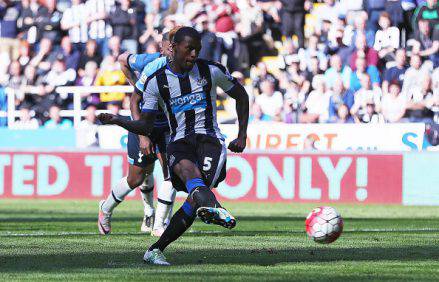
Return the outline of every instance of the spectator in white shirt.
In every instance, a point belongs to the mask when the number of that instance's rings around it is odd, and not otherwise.
[[[376,32],[375,37],[374,49],[377,51],[380,58],[388,62],[394,60],[394,52],[399,46],[400,33],[398,28],[394,26],[391,26],[391,20],[390,16],[387,12],[383,12],[380,16],[378,23],[381,28]]]
[[[83,148],[86,147],[91,147],[98,146],[98,126],[96,122],[97,121],[96,116],[96,106],[92,104],[89,104],[86,109],[86,114],[85,119],[80,122],[78,129],[79,134],[80,138],[78,138],[78,146]]]
[[[329,102],[331,94],[327,89],[323,75],[314,76],[312,83],[314,90],[310,93],[305,102],[305,107],[306,113],[302,114],[301,118],[301,122],[307,123],[322,122],[327,122],[329,114],[328,112],[329,108]]]
[[[256,103],[261,107],[262,113],[268,116],[273,118],[278,115],[281,111],[283,106],[283,96],[279,91],[275,91],[275,87],[274,82],[268,80],[264,80],[261,84],[261,94],[256,97]]]
[[[379,87],[373,87],[372,89],[370,78],[368,74],[363,74],[360,78],[361,87],[354,95],[354,104],[351,109],[352,116],[361,116],[365,114],[367,105],[371,101],[379,111],[380,102],[381,96],[381,91]]]
[[[83,50],[88,39],[87,8],[85,4],[80,0],[72,0],[72,6],[64,11],[63,16],[61,22],[61,28],[67,31],[73,46],[75,50],[81,51]]]
[[[30,109],[27,107],[21,107],[20,112],[20,116],[19,120],[14,123],[12,127],[12,129],[18,129],[25,130],[38,129],[39,125],[37,119],[33,118]]]
[[[406,98],[402,95],[400,95],[401,91],[399,84],[395,81],[390,84],[389,88],[389,92],[383,97],[381,105],[381,110],[386,122],[392,122],[390,123],[400,122],[406,112],[407,102]]]

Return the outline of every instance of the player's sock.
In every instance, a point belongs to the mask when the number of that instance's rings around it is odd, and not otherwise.
[[[157,206],[154,225],[154,229],[164,229],[166,219],[171,217],[170,215],[173,205],[176,193],[175,189],[172,186],[171,181],[164,181],[158,191],[158,195]]]
[[[220,207],[218,202],[213,192],[206,186],[201,178],[193,178],[195,179],[191,179],[186,182],[186,187],[189,194],[189,197],[194,200],[196,204],[201,207]]]
[[[151,251],[155,249],[159,249],[162,251],[171,243],[181,236],[192,224],[196,216],[195,215],[196,208],[193,206],[186,200],[182,207],[175,213],[171,219],[169,226],[167,227],[162,235],[157,242],[152,245],[149,249]]]
[[[112,213],[112,212],[117,205],[121,203],[124,199],[132,190],[128,184],[127,179],[127,177],[125,177],[120,180],[118,184],[115,185],[111,191],[111,192],[103,204],[101,208],[103,212],[108,213]]]
[[[152,172],[150,175],[147,175],[143,183],[140,188],[142,196],[144,208],[144,214],[147,218],[148,217],[152,216],[154,213],[154,200],[153,196],[154,190],[153,192],[154,184],[154,180]]]

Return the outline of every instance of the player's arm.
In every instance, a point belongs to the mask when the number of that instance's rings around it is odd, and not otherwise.
[[[223,89],[229,96],[236,100],[236,108],[238,119],[239,124],[239,128],[238,137],[229,144],[228,148],[233,152],[241,153],[245,149],[246,145],[247,134],[247,130],[249,115],[249,100],[248,95],[245,90],[243,86],[234,78],[233,78],[225,67],[219,64],[215,64],[211,67],[212,77],[216,85]]]
[[[229,149],[234,152],[241,152],[246,148],[247,131],[249,116],[249,98],[247,93],[243,86],[238,82],[230,90],[226,92],[229,96],[236,100],[236,108],[238,120],[239,128],[238,134],[238,138],[229,144]]]
[[[160,57],[160,53],[144,54],[131,54],[126,52],[118,56],[118,62],[120,63],[122,71],[128,79],[130,83],[134,86],[136,82],[139,78],[140,74],[145,67],[150,63]]]

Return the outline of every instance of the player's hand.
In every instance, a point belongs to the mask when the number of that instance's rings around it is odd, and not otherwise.
[[[153,144],[149,137],[139,135],[139,143],[140,151],[146,156],[150,155],[155,154]]]
[[[118,117],[112,114],[106,113],[102,113],[97,116],[99,117],[97,117],[100,122],[105,125],[108,124],[116,124],[118,120]]]
[[[246,137],[239,137],[229,143],[228,149],[233,152],[238,153],[242,153],[246,146]]]

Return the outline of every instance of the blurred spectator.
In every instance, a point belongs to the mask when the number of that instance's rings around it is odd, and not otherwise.
[[[62,58],[65,64],[66,68],[67,69],[71,69],[75,71],[78,69],[78,66],[80,58],[80,53],[79,51],[74,49],[68,36],[66,36],[62,38],[61,43],[61,49],[58,51],[57,56],[58,58]]]
[[[422,87],[419,91],[415,91],[411,92],[411,96],[405,97],[408,101],[407,106],[407,116],[410,122],[424,122],[428,123],[432,122],[434,114],[432,110],[435,105],[439,105],[438,95],[433,93],[432,88],[432,79],[428,76],[426,76],[421,79],[423,80]]]
[[[113,36],[117,36],[121,41],[121,48],[131,53],[137,53],[137,32],[136,15],[134,10],[131,6],[131,0],[119,0],[113,8],[110,14],[109,20],[113,30]]]
[[[368,101],[366,101],[365,106],[365,110],[363,114],[359,115],[354,115],[355,122],[358,123],[370,123],[374,124],[379,123],[384,123],[385,121],[383,115],[377,111],[376,106],[372,99]]]
[[[221,51],[221,43],[215,34],[209,30],[209,24],[207,15],[203,14],[196,18],[197,24],[197,29],[201,34],[202,49],[201,49],[199,54],[199,58],[214,61],[220,61]]]
[[[261,92],[261,83],[266,80],[268,80],[274,83],[275,90],[279,90],[279,81],[272,73],[268,71],[267,66],[264,62],[259,62],[256,69],[255,74],[255,75],[252,79],[254,87],[258,89],[259,92]]]
[[[28,42],[26,41],[21,41],[20,44],[19,48],[18,53],[19,54],[17,59],[20,64],[23,68],[30,62],[32,55],[30,47]]]
[[[426,20],[429,24],[432,30],[437,29],[439,22],[438,1],[436,0],[426,0],[419,4],[415,12],[414,12],[412,25],[414,30],[417,31],[419,26],[418,27],[418,23],[422,20]],[[420,2],[422,1],[417,1]]]
[[[81,121],[78,127],[79,133],[81,137],[77,139],[78,141],[78,147],[82,148],[87,147],[95,147],[99,145],[98,138],[98,128],[96,114],[96,106],[91,104],[86,107],[86,112],[85,119]]]
[[[43,38],[47,38],[51,40],[53,44],[58,44],[61,39],[61,23],[62,13],[57,10],[56,4],[57,0],[45,0],[45,5],[38,9],[36,20],[38,36],[39,39]]]
[[[112,35],[112,30],[111,26],[107,20],[108,16],[110,12],[114,6],[114,0],[87,0],[85,3],[88,12],[88,16],[87,18],[89,26],[89,38],[95,40],[98,46],[99,52],[102,56],[106,56],[109,52],[108,47],[108,40]]]
[[[281,15],[282,33],[286,38],[290,38],[294,35],[296,35],[298,39],[298,44],[300,48],[304,47],[304,40],[305,12],[305,0],[279,0],[282,4]]]
[[[317,59],[318,65],[320,69],[326,69],[327,64],[327,60],[325,55],[322,50],[319,50],[318,45],[318,37],[314,35],[309,38],[308,47],[303,49],[300,49],[298,54],[301,59],[302,64],[301,67],[302,69],[307,68],[310,72],[312,67],[312,62],[311,58],[316,57],[317,57]]]
[[[21,14],[17,22],[17,26],[19,27],[20,33],[20,37],[27,42],[32,45],[37,42],[38,37],[37,30],[37,24],[36,20],[37,20],[38,11],[42,8],[38,2],[38,0],[21,0],[22,5],[22,9]]]
[[[88,39],[88,29],[87,16],[88,14],[86,5],[80,0],[72,0],[72,5],[64,11],[63,16],[61,22],[61,26],[62,30],[66,30],[75,50],[79,51],[83,50]]]
[[[48,72],[56,58],[57,53],[52,51],[52,42],[51,40],[47,38],[43,38],[42,40],[41,38],[39,52],[34,56],[30,62],[30,66],[31,65],[37,68],[37,74],[39,75],[43,75]]]
[[[96,79],[95,84],[97,86],[107,86],[124,85],[126,82],[126,78],[121,70],[119,65],[113,56],[106,56],[101,65],[100,71]],[[125,93],[119,92],[112,92],[110,93],[100,93],[100,101],[103,102],[117,101],[121,101],[125,98]]]
[[[346,40],[345,44],[349,45],[353,45],[356,44],[357,38],[359,35],[363,35],[365,37],[365,41],[364,45],[370,48],[372,48],[374,44],[375,36],[375,30],[371,29],[371,28],[366,26],[367,21],[368,17],[368,13],[362,12],[357,15],[354,20],[354,29],[350,31],[349,25],[345,31],[345,36],[349,37],[350,33],[352,36],[349,38],[344,39]]]
[[[349,87],[354,91],[356,91],[361,88],[361,77],[365,75],[369,77],[371,82],[374,87],[380,87],[380,78],[378,69],[374,66],[373,65],[369,66],[366,65],[366,60],[362,57],[358,57],[355,62],[356,70],[351,73],[351,77]]]
[[[19,120],[15,121],[12,128],[15,129],[24,129],[28,130],[33,129],[38,129],[39,127],[39,123],[37,119],[32,116],[36,113],[32,112],[28,106],[24,106],[20,108],[19,115]]]
[[[366,44],[366,38],[364,34],[358,34],[355,41],[355,48],[350,58],[350,62],[349,64],[352,70],[355,71],[356,69],[356,59],[359,57],[364,57],[366,60],[366,66],[373,66],[377,67],[379,59],[377,51],[372,48],[368,47]]]
[[[381,13],[385,10],[385,5],[387,1],[385,0],[367,0],[369,1],[364,1],[364,7],[366,11],[369,16],[368,24],[368,28],[374,31],[376,31],[378,28],[377,24]]]
[[[388,68],[385,69],[382,87],[383,94],[386,94],[388,91],[388,86],[390,81],[397,81],[401,86],[402,84],[404,79],[404,75],[407,69],[406,64],[406,53],[405,49],[399,49],[396,51],[395,58],[396,56],[395,61],[396,65],[392,67]]]
[[[354,95],[353,91],[349,89],[345,89],[342,82],[341,77],[335,77],[333,85],[329,102],[329,122],[338,122],[340,118],[343,120],[350,117],[349,112],[354,103]],[[341,117],[339,111],[341,106],[346,107],[348,112],[345,116]],[[344,110],[341,111],[344,113]]]
[[[439,67],[439,24],[434,29],[430,26],[427,20],[419,20],[419,31],[415,33],[415,37],[416,43],[413,47],[412,53],[420,55],[422,58],[429,59],[433,63],[433,67]],[[437,10],[439,14],[439,7]]]
[[[330,94],[327,90],[324,78],[322,75],[318,75],[313,78],[312,85],[313,89],[307,98],[305,102],[305,113],[301,117],[301,122],[307,123],[324,122],[328,121],[328,114]]]
[[[349,108],[344,104],[342,104],[338,107],[337,112],[337,114],[333,119],[331,122],[336,123],[353,123],[355,122],[349,112]]]
[[[69,119],[62,119],[60,115],[60,108],[56,105],[54,105],[50,107],[49,114],[50,119],[48,120],[44,123],[44,127],[48,129],[68,129],[72,128],[73,124],[72,123]]]
[[[402,91],[405,97],[409,97],[413,96],[413,93],[418,92],[422,89],[423,81],[423,77],[428,76],[428,72],[425,67],[422,67],[422,62],[420,56],[416,55],[412,55],[410,62],[410,66],[405,73],[403,82]]]
[[[283,97],[280,92],[275,90],[275,86],[273,82],[269,80],[265,80],[261,82],[261,91],[260,95],[256,97],[255,103],[259,105],[262,111],[262,113],[272,118],[276,117],[281,112],[283,105]]]
[[[81,76],[84,70],[85,66],[89,61],[93,61],[94,62],[98,65],[100,65],[102,61],[102,57],[100,53],[98,53],[97,44],[95,40],[88,40],[86,44],[85,49],[81,55],[79,61],[78,67],[79,71],[78,71]]]
[[[407,101],[405,97],[401,93],[401,89],[399,84],[395,81],[396,82],[391,82],[389,86],[389,90],[388,94],[384,95],[382,99],[381,106],[381,110],[386,122],[400,122],[405,114],[406,109],[407,105]]]
[[[117,36],[112,36],[108,41],[108,47],[109,55],[114,56],[112,57],[117,58],[123,51],[121,45],[121,38]]]
[[[327,87],[332,88],[336,80],[337,79],[341,79],[343,83],[345,88],[349,88],[350,80],[352,71],[349,66],[345,65],[344,67],[342,61],[339,55],[336,54],[331,56],[330,61],[330,68],[327,69],[325,73],[325,80]]]
[[[106,107],[109,112],[114,115],[120,116],[121,104],[121,102],[117,101],[111,101],[107,103],[107,107]]]
[[[11,60],[16,60],[18,57],[19,40],[17,38],[18,32],[17,25],[17,21],[20,15],[21,9],[20,5],[18,1],[2,0],[0,3],[0,53],[7,53]]]
[[[387,12],[383,12],[379,19],[379,25],[380,29],[376,32],[375,37],[374,49],[378,52],[379,58],[384,60],[387,62],[394,60],[394,52],[399,46],[400,33],[398,28],[392,25],[391,21],[390,16]]]
[[[370,114],[368,111],[367,106],[372,103],[377,109],[379,112],[381,97],[381,91],[379,87],[372,86],[370,78],[368,74],[364,74],[360,77],[361,87],[359,90],[355,92],[354,97],[354,104],[351,109],[351,114],[354,116],[359,116],[361,120],[362,115]]]
[[[256,103],[254,103],[251,108],[251,110],[249,118],[249,123],[254,123],[267,121],[271,121],[271,117],[263,113],[260,105]]]
[[[76,81],[75,85],[78,86],[91,86],[95,85],[95,83],[98,71],[98,67],[96,63],[94,61],[90,61],[85,65],[85,69],[83,72]],[[85,98],[87,104],[90,104],[97,105],[100,103],[100,99],[99,94],[95,93],[81,93],[82,98]]]

